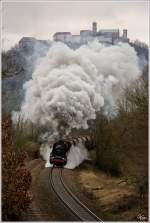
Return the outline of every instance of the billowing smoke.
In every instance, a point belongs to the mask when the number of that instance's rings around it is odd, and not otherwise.
[[[54,166],[50,164],[50,154],[52,151],[52,147],[48,144],[50,143],[43,143],[40,148],[40,153],[44,160],[46,161],[45,166],[45,167],[49,167]]]
[[[114,106],[122,91],[126,86],[139,77],[140,73],[138,65],[138,59],[134,48],[125,43],[121,43],[117,45],[105,46],[97,42],[95,42],[82,46],[76,50],[71,49],[62,43],[55,43],[53,44],[45,57],[41,59],[32,76],[32,79],[27,82],[24,86],[25,94],[25,98],[21,108],[21,113],[24,119],[28,119],[35,123],[48,126],[56,132],[66,134],[67,136],[72,128],[88,128],[87,120],[96,119],[96,112],[103,108],[106,115],[112,113]],[[80,163],[75,161],[73,165],[70,160],[75,159],[76,155],[74,154],[81,154],[77,148],[75,148],[70,151],[70,155],[68,155],[68,166],[75,166]],[[85,158],[87,155],[83,153]]]
[[[76,167],[86,159],[88,159],[88,152],[87,150],[82,143],[77,144],[76,146],[72,145],[69,152],[68,153],[67,159],[67,163],[65,167],[66,168],[70,169],[74,169]]]
[[[24,102],[21,111],[25,119],[28,119],[35,123],[52,126],[54,128],[58,127],[59,123],[64,122],[70,128],[76,127],[77,128],[87,128],[87,120],[94,119],[96,112],[100,110],[101,107],[106,107],[114,105],[116,98],[118,98],[120,91],[139,76],[140,72],[138,68],[137,56],[133,48],[126,44],[122,44],[114,46],[106,47],[96,42],[95,42],[87,46],[83,46],[77,50],[72,50],[62,43],[56,43],[52,46],[44,59],[42,59],[32,76],[32,79],[25,84],[24,88],[26,92]]]

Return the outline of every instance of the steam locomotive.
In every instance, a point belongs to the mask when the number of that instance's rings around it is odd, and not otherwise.
[[[76,144],[81,143],[89,150],[90,150],[94,149],[95,145],[95,144],[91,137],[87,136],[83,136],[85,137],[81,137],[70,139],[68,139],[60,140],[53,144],[52,153],[51,151],[50,158],[50,163],[54,165],[52,166],[64,167],[67,163],[67,154],[69,151],[72,145],[78,145]]]
[[[68,141],[62,140],[57,141],[59,142],[54,143],[52,151],[50,155],[50,163],[54,165],[52,166],[56,166],[63,167],[66,165],[67,161],[67,154],[71,146],[71,143]]]

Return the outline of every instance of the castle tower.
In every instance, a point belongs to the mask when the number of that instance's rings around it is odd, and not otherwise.
[[[93,35],[94,37],[97,33],[97,23],[95,22],[92,23],[92,29]]]
[[[126,39],[127,37],[127,29],[123,29],[123,38]]]

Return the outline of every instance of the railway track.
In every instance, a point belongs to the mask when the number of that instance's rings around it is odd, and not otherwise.
[[[50,172],[49,179],[49,181],[51,185],[53,190],[56,194],[58,197],[64,204],[79,220],[80,221],[101,221],[102,223],[102,220],[98,217],[85,206],[72,192],[65,183],[63,179],[63,169],[59,168],[52,168]]]

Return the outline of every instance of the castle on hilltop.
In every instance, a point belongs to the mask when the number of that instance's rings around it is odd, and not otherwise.
[[[123,29],[123,33],[120,37],[120,33],[119,29],[100,29],[98,32],[97,29],[97,24],[98,23],[94,22],[92,24],[92,30],[80,30],[80,35],[72,35],[71,32],[56,32],[53,36],[53,40],[55,41],[59,41],[63,42],[67,44],[74,44],[72,43],[81,44],[86,44],[96,39],[101,43],[109,45],[115,44],[119,42],[129,42],[129,38],[127,36],[127,29]]]

